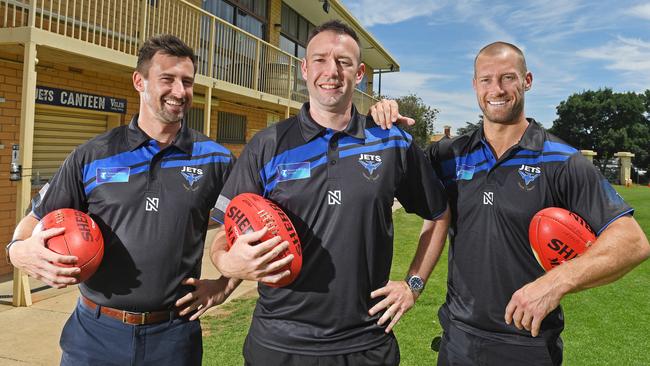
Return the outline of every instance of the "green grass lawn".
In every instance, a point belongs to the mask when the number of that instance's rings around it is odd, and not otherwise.
[[[562,335],[565,342],[565,359],[567,365],[650,365],[650,291],[648,291],[648,279],[650,279],[650,262],[646,261],[623,278],[615,283],[568,296],[562,302],[565,312],[565,330]],[[617,187],[618,191],[635,210],[634,216],[648,236],[650,236],[650,188],[646,187],[625,188]]]
[[[565,344],[565,365],[650,365],[650,292],[647,287],[650,276],[650,262],[646,262],[614,284],[567,296],[562,302],[565,313],[566,325],[563,337]],[[437,311],[444,300],[446,289],[446,276],[447,260],[446,251],[429,281],[426,289],[413,309],[400,321],[395,330],[400,345],[403,366],[435,365],[437,354],[430,350],[430,343],[433,337],[442,333],[437,318]],[[222,315],[203,318],[204,338],[204,365],[243,365],[241,349],[250,321],[255,299],[236,299],[222,308]],[[406,214],[400,209],[394,216],[396,234],[395,239],[395,252],[391,278],[397,280],[402,279],[413,255],[420,229],[421,221],[418,217]],[[650,237],[650,188],[645,187],[625,188],[616,187],[621,195],[636,209],[635,218]]]

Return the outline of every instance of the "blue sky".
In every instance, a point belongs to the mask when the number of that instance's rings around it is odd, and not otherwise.
[[[466,121],[476,122],[480,113],[471,84],[474,56],[483,45],[499,40],[514,43],[524,51],[529,69],[533,74],[533,87],[526,95],[526,115],[536,119],[546,127],[551,127],[556,117],[556,106],[572,94],[611,86],[616,91],[643,91],[650,88],[650,1],[628,1],[530,0],[526,1],[434,0],[340,0],[352,13],[400,63],[400,73],[384,74],[382,78],[382,94],[398,97],[414,91],[429,105],[440,110],[435,129],[441,131],[443,125],[448,124],[455,128],[464,126]]]

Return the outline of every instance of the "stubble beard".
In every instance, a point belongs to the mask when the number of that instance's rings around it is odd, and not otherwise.
[[[160,121],[166,124],[174,124],[182,121],[183,118],[185,113],[185,109],[183,107],[182,111],[177,114],[172,113],[166,110],[165,107],[165,102],[161,100],[162,105],[160,110],[156,113],[159,118]]]
[[[509,111],[504,114],[503,113],[493,114],[489,109],[487,105],[485,107],[481,108],[485,119],[493,123],[509,125],[512,124],[516,124],[519,120],[519,118],[523,112],[524,104],[523,99],[520,99]],[[487,104],[487,100],[485,103]]]

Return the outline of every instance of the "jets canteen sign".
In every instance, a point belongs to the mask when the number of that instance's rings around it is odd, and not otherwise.
[[[120,113],[126,113],[127,104],[127,100],[123,99],[106,96],[102,96],[80,92],[47,87],[37,85],[35,98],[36,103],[67,107],[79,108],[100,111]]]

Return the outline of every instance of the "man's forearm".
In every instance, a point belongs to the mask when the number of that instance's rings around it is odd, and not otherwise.
[[[433,221],[427,220],[424,221],[419,240],[418,248],[409,268],[408,274],[415,274],[419,276],[426,282],[433,269],[437,263],[444,248],[450,220],[449,209],[447,209],[439,219]]]
[[[39,221],[35,217],[29,214],[19,222],[15,229],[12,237],[12,241],[22,241],[27,239],[31,237],[34,229]],[[8,258],[11,262],[11,252],[15,249],[13,244],[7,254]],[[19,262],[15,261],[12,261],[13,265],[19,268],[22,268]]]
[[[13,239],[18,239],[23,240],[31,237],[33,230],[39,222],[35,217],[29,214],[23,218],[16,227],[13,235]]]
[[[611,223],[601,234],[593,245],[582,255],[557,267],[544,276],[551,276],[560,284],[560,288],[564,295],[568,293],[576,292],[610,283],[620,278],[650,256],[650,246],[646,237],[636,221],[630,216],[624,216]]]
[[[218,228],[210,248],[210,257],[213,264],[223,275],[222,269],[220,267],[221,256],[227,251],[227,241],[225,231],[222,226],[219,230]]]
[[[225,290],[226,298],[230,296],[235,290],[243,281],[243,280],[235,278],[229,278]]]

